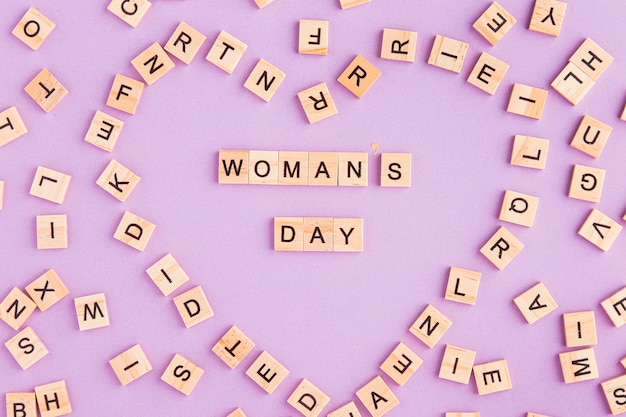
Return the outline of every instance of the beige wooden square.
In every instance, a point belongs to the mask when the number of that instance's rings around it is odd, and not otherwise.
[[[408,347],[404,343],[400,342],[383,362],[380,366],[380,369],[399,385],[404,386],[424,361]]]
[[[384,187],[411,187],[411,164],[412,154],[408,153],[381,153],[381,181],[380,185]]]
[[[352,401],[327,414],[327,417],[362,417],[354,402]]]
[[[557,309],[558,305],[542,282],[540,282],[527,290],[518,296],[513,300],[516,305],[528,323],[531,324],[537,321]]]
[[[268,353],[264,350],[256,359],[246,371],[246,375],[250,378],[265,391],[270,394],[272,394],[278,386],[282,383],[289,373],[289,371]]]
[[[512,165],[543,170],[546,164],[549,145],[549,140],[535,137],[520,135],[515,135],[510,164]]]
[[[477,297],[481,276],[480,272],[455,267],[451,267],[449,273],[445,295],[445,299],[448,300],[471,305],[475,305]]]
[[[55,108],[64,97],[68,94],[68,91],[45,67],[27,84],[24,90],[45,112],[49,112]]]
[[[50,269],[29,284],[25,288],[27,293],[41,311],[45,311],[69,294],[69,291],[56,272],[52,269]]]
[[[218,182],[221,184],[248,184],[249,178],[249,170],[248,166],[249,158],[249,150],[220,150],[218,160]]]
[[[588,115],[584,115],[570,144],[573,147],[595,158],[600,156],[613,129],[610,125],[604,123]]]
[[[595,315],[593,310],[583,311],[563,314],[563,321],[565,338],[567,347],[576,347],[596,345],[598,343],[597,338]]]
[[[131,63],[143,79],[148,85],[152,85],[159,79],[172,69],[173,69],[175,65],[168,55],[158,42],[155,42],[130,61]]]
[[[620,116],[620,120],[625,121],[626,121],[626,104],[625,104],[621,114]],[[0,146],[2,146],[1,144],[0,142]],[[1,129],[1,125],[0,127]]]
[[[141,178],[139,176],[116,160],[111,160],[96,182],[101,188],[118,200],[123,202],[127,199],[139,182]]]
[[[308,152],[293,152],[279,151],[279,166],[278,185],[299,185],[303,186],[308,185]]]
[[[536,0],[529,25],[529,30],[554,36],[559,36],[562,27],[567,4],[565,2],[554,0]]]
[[[501,83],[509,68],[508,64],[484,52],[483,51],[478,59],[469,76],[467,82],[484,91],[491,95],[495,93]]]
[[[5,345],[11,354],[22,369],[25,370],[29,368],[49,353],[49,351],[39,337],[29,325],[5,343]]]
[[[174,355],[174,356],[166,369],[162,375],[161,380],[187,396],[191,394],[204,372],[204,370],[178,353]]]
[[[479,396],[512,389],[512,385],[507,363],[506,359],[499,360],[482,364],[478,364],[473,367],[473,372]]]
[[[301,414],[306,417],[317,417],[325,406],[330,402],[330,397],[323,392],[309,381],[304,378],[290,396],[287,401],[287,402]]]
[[[112,368],[120,383],[124,386],[136,380],[147,373],[152,370],[152,366],[140,345],[136,344],[109,361],[109,364]]]
[[[338,152],[309,152],[309,163],[308,174],[309,176],[308,185],[321,186],[338,186]]]
[[[246,50],[248,46],[246,44],[235,37],[224,31],[221,31],[215,41],[205,59],[229,74],[232,74]]]
[[[517,83],[515,83],[513,87],[507,109],[507,112],[524,116],[538,120],[541,119],[548,93],[549,91]]]
[[[303,219],[304,251],[333,251],[334,231],[334,218],[307,218],[309,217]]]
[[[165,296],[169,295],[189,280],[189,277],[175,259],[172,254],[166,254],[145,271],[154,283],[163,294]]]
[[[238,408],[226,416],[227,417],[246,417],[246,415],[241,408]]]
[[[428,60],[428,64],[451,71],[456,73],[460,73],[469,45],[464,42],[440,35],[436,35]]]
[[[275,0],[254,0],[257,6],[261,9],[272,3]]]
[[[342,9],[348,9],[357,6],[366,4],[371,2],[371,0],[339,0],[341,8]]]
[[[68,247],[68,230],[67,215],[41,215],[36,217],[36,227],[37,249],[64,249]]]
[[[127,245],[140,251],[144,251],[156,227],[156,225],[126,210],[114,234],[114,238]]]
[[[111,107],[129,114],[135,114],[144,88],[144,83],[120,74],[116,74],[106,102],[107,106]]]
[[[622,375],[615,378],[605,381],[600,384],[612,414],[613,415],[617,415],[626,412],[626,401],[624,401],[624,396],[626,392],[626,375]]]
[[[439,378],[440,378],[464,384],[468,384],[471,376],[476,354],[474,351],[450,345],[446,345],[439,372]]]
[[[559,358],[561,365],[564,381],[566,384],[585,381],[599,378],[598,369],[593,348],[587,348],[574,351],[564,352],[559,354]]]
[[[622,230],[622,226],[617,223],[597,209],[593,209],[577,233],[604,251],[608,251],[619,234]]]
[[[99,110],[95,114],[92,120],[84,140],[105,151],[112,152],[116,144],[124,124],[124,122]]]
[[[529,412],[526,415],[526,417],[551,417],[549,416],[540,414]]]
[[[620,363],[625,369],[626,367],[626,357],[622,357],[624,358],[620,359]]]
[[[0,147],[1,147],[17,139],[28,132],[27,128],[22,119],[16,107],[10,107],[0,113]]]
[[[362,186],[364,187],[368,185],[368,153],[361,153],[339,152],[338,155],[338,186]]]
[[[346,68],[337,80],[341,84],[357,97],[362,98],[372,86],[380,76],[383,73],[359,53]]]
[[[373,417],[380,417],[385,415],[399,404],[399,401],[392,391],[380,376],[377,376],[355,393],[364,406]]]
[[[239,365],[247,356],[255,346],[255,343],[249,338],[237,327],[233,325],[220,339],[213,347],[212,350],[229,368],[233,369]]]
[[[35,392],[19,393],[12,393],[6,392],[6,417],[37,417],[37,407]]]
[[[299,22],[299,34],[298,53],[302,54],[321,55],[327,55],[328,51],[329,33],[329,22],[326,20],[313,20],[301,19]]]
[[[488,41],[492,46],[497,44],[515,24],[517,21],[507,10],[498,3],[494,1],[477,20],[473,23],[472,27]]]
[[[590,38],[586,38],[586,39],[570,58],[569,60],[591,78],[596,81],[600,76],[613,61],[615,59],[611,55]]]
[[[393,29],[385,28],[383,31],[380,57],[384,59],[406,62],[414,62],[415,60],[418,33],[414,31]]]
[[[553,81],[551,85],[554,89],[572,104],[576,106],[595,84],[595,81],[587,75],[573,63],[569,62]]]
[[[452,321],[436,309],[436,308],[429,304],[410,327],[409,331],[430,348],[433,348],[439,341],[452,325]]]
[[[184,323],[186,328],[192,327],[214,316],[214,313],[201,286],[197,286],[173,298],[174,303]]]
[[[304,219],[301,217],[274,217],[274,251],[304,251]]]
[[[508,190],[506,190],[504,194],[503,200],[499,216],[500,220],[528,227],[532,227],[533,226],[539,202],[539,198],[532,196]]]
[[[316,123],[338,113],[337,108],[326,84],[323,82],[302,91],[297,94],[298,98],[310,124]]]
[[[107,7],[108,10],[132,27],[136,27],[144,17],[151,5],[151,3],[147,0],[134,0],[130,2],[126,0],[112,0]]]
[[[36,9],[32,7],[30,7],[12,31],[12,34],[23,42],[33,50],[38,50],[39,48],[51,33],[56,26],[54,22],[53,22]]]
[[[69,414],[72,412],[72,408],[65,380],[34,387],[41,417],[54,417]]]
[[[615,327],[622,327],[626,322],[626,287],[624,287],[601,302],[601,305],[611,320]]]
[[[0,303],[0,318],[12,328],[17,331],[30,316],[38,306],[25,294],[18,288],[14,287]]]
[[[163,48],[171,54],[186,64],[190,64],[195,57],[206,40],[206,36],[188,24],[183,21],[181,21]]]
[[[333,218],[333,252],[363,252],[363,218]]]
[[[515,258],[524,247],[524,245],[510,232],[505,227],[500,227],[484,245],[480,250],[481,253],[500,270],[502,270]]]
[[[64,201],[71,179],[71,176],[42,166],[38,166],[30,188],[29,194],[61,205]]]
[[[248,184],[273,185],[277,185],[278,183],[279,170],[278,166],[279,160],[279,151],[262,151],[250,150],[248,154],[249,158],[248,167],[249,167],[248,176]]]
[[[268,103],[274,95],[286,76],[286,74],[268,62],[263,59],[260,59],[248,77],[244,84],[244,87]]]
[[[573,168],[568,197],[596,203],[600,202],[606,171],[602,169],[575,164]]]
[[[480,417],[480,413],[478,412],[446,412],[444,417]]]
[[[91,295],[80,297],[74,299],[75,307],[79,328],[80,331],[82,331],[110,326],[110,319],[104,292]]]

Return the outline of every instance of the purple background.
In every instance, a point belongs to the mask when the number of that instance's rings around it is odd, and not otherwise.
[[[389,415],[442,416],[445,411],[480,411],[482,415],[523,417],[528,410],[552,416],[601,416],[610,414],[598,382],[625,373],[618,361],[626,354],[626,333],[614,327],[598,303],[625,285],[626,239],[622,234],[606,254],[578,236],[576,232],[593,206],[617,221],[626,209],[625,123],[618,120],[626,96],[624,19],[626,3],[612,0],[570,1],[559,38],[527,31],[533,0],[501,2],[519,21],[497,46],[492,47],[470,26],[491,2],[387,0],[341,11],[337,0],[279,0],[260,11],[252,0],[156,1],[135,30],[106,10],[107,1],[33,2],[4,2],[0,20],[0,110],[17,105],[30,133],[0,150],[0,179],[7,181],[3,209],[0,213],[0,298],[16,286],[23,288],[47,269],[54,268],[70,289],[70,295],[46,312],[35,312],[28,321],[52,353],[24,372],[5,349],[0,349],[0,393],[30,391],[37,385],[66,378],[75,415],[97,417],[116,415],[186,415],[225,416],[239,405],[250,417],[298,415],[285,401],[303,377],[332,397],[322,416],[356,397],[353,393],[380,372],[378,366],[400,340],[425,360],[413,378],[402,388],[383,376],[402,403]],[[370,152],[370,185],[366,188],[247,186],[217,185],[217,154],[220,149],[238,149]],[[137,114],[130,116],[104,106],[115,73],[139,78],[129,61],[155,41],[164,44],[182,19],[209,38],[189,67],[176,59],[176,68],[145,90]],[[272,218],[276,216],[363,217],[365,224],[365,250],[362,254],[273,252]],[[566,350],[562,328],[562,313],[594,309],[600,343],[594,347],[601,379],[564,385],[557,354]],[[476,363],[507,358],[514,389],[479,398],[473,379],[465,386],[436,377],[446,342],[477,351]],[[586,36],[592,38],[616,58],[579,105],[574,107],[548,86]],[[413,153],[413,187],[406,189],[379,188],[380,155],[372,156],[371,141],[383,151]],[[615,127],[601,157],[595,160],[568,145],[584,113]],[[47,115],[23,92],[23,87],[45,66],[69,89],[69,95]],[[112,157],[135,171],[143,179],[125,204],[117,201],[94,183]],[[535,226],[530,229],[498,221],[502,193],[508,189],[540,197]],[[503,272],[498,271],[477,251],[501,224],[527,246]],[[607,169],[602,201],[594,204],[566,197],[574,163]],[[533,325],[527,324],[511,299],[541,280],[559,303],[559,309]],[[508,165],[514,134],[549,138],[550,148],[546,170],[539,171]],[[170,297],[164,297],[143,271],[168,251],[175,256],[192,280]],[[185,330],[171,297],[200,283],[216,313],[212,319]],[[141,344],[152,363],[154,371],[122,388],[107,361],[136,342]],[[504,112],[514,81],[550,90],[540,122]],[[471,45],[460,75],[427,65],[426,61],[436,33],[467,42]],[[439,344],[430,350],[407,331],[410,325],[429,302],[455,323]],[[36,53],[10,34],[11,30],[32,4],[58,25]],[[27,194],[38,164],[73,176],[65,203],[60,206]],[[209,350],[233,323],[257,343],[253,353],[232,371]],[[327,82],[340,114],[309,126],[295,94],[322,81]],[[359,52],[382,71],[382,76],[360,101],[335,80]],[[111,318],[111,326],[79,333],[72,298],[105,291]],[[174,353],[180,353],[207,371],[189,398],[159,380]],[[38,252],[35,243],[35,215],[68,214],[69,249]],[[446,301],[443,297],[450,265],[483,272],[476,306]],[[248,43],[249,48],[231,76],[203,59],[221,29]],[[511,65],[496,95],[490,96],[465,81],[483,50]],[[112,155],[82,140],[97,108],[127,122]],[[415,64],[379,59],[383,28],[411,29],[419,33]],[[261,350],[267,350],[291,372],[273,395],[268,395],[244,374]],[[329,56],[297,55],[297,27],[300,18],[330,20]],[[158,225],[143,254],[113,239],[114,230],[126,209]],[[263,57],[288,75],[269,104],[242,87],[258,59]],[[15,332],[2,323],[0,341],[7,341]]]

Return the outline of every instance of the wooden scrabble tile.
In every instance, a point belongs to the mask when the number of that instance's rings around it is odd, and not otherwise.
[[[569,62],[553,81],[550,85],[572,104],[576,106],[595,84],[595,81],[587,75],[573,63]]]
[[[214,313],[201,286],[197,286],[173,298],[173,300],[186,328],[192,327],[214,316]]]
[[[570,58],[569,61],[575,65],[591,78],[596,81],[600,76],[612,62],[615,59],[611,55],[591,39],[587,38]]]
[[[241,408],[237,408],[232,412],[225,417],[247,417]]]
[[[268,62],[261,58],[244,83],[244,87],[265,101],[269,102],[285,78],[286,74]]]
[[[368,186],[368,153],[338,152],[338,186]]]
[[[479,396],[512,389],[512,385],[507,363],[505,359],[503,359],[487,363],[474,365],[473,372]]]
[[[502,61],[484,52],[483,51],[478,59],[469,76],[467,82],[484,91],[491,95],[494,94],[508,71],[509,65]]]
[[[469,45],[464,42],[440,35],[436,35],[428,60],[428,64],[451,71],[456,73],[460,73]]]
[[[68,91],[45,67],[27,84],[24,90],[45,112],[49,112],[55,108],[64,97],[68,94]]]
[[[517,83],[515,83],[513,87],[507,109],[507,112],[520,115],[539,120],[542,116],[543,111],[547,97],[548,91],[541,89]]]
[[[110,322],[108,310],[106,302],[106,298],[104,292],[76,298],[75,297],[74,301],[77,318],[80,332],[82,331],[110,326]]]
[[[303,219],[304,251],[333,251],[334,229],[334,218],[310,218],[308,217]]]
[[[529,30],[554,36],[559,36],[562,26],[567,5],[565,2],[554,0],[536,0],[529,26]]]
[[[480,413],[478,412],[446,412],[444,417],[480,417]]]
[[[609,297],[601,302],[601,305],[611,320],[615,327],[620,327],[626,324],[626,287],[625,287],[613,294]]]
[[[381,186],[386,187],[411,187],[411,162],[412,154],[408,153],[381,153]]]
[[[221,31],[215,41],[205,59],[229,74],[232,74],[246,50],[248,46],[246,44],[235,37],[224,31]]]
[[[29,368],[49,353],[49,351],[39,337],[29,325],[5,343],[5,345],[11,354],[23,370],[25,370]]]
[[[6,392],[6,412],[7,417],[37,417],[37,406],[36,397],[34,392],[20,393],[12,393]]]
[[[275,0],[254,0],[257,6],[261,9],[272,3]]]
[[[298,98],[310,124],[315,123],[337,114],[338,112],[337,108],[326,84],[323,82],[302,91],[297,94]]]
[[[327,414],[327,417],[362,417],[356,406],[356,404],[352,401]]]
[[[579,350],[559,353],[559,358],[561,365],[564,381],[566,384],[584,381],[599,378],[598,368],[596,362],[593,348],[586,348]]]
[[[42,166],[38,166],[30,189],[30,194],[37,197],[60,204],[64,202],[65,197],[71,180],[71,176]]]
[[[625,104],[621,114],[620,116],[620,120],[625,121],[626,121],[626,104]],[[0,147],[1,145],[1,139],[0,141]],[[2,127],[3,126],[0,126],[0,130]]]
[[[140,251],[144,251],[156,227],[156,225],[126,210],[114,234],[114,238]]]
[[[131,63],[143,79],[148,85],[152,85],[159,79],[172,69],[174,68],[175,64],[158,42],[155,42],[130,61]]]
[[[325,406],[330,402],[330,398],[318,388],[309,381],[305,379],[303,379],[290,396],[286,402],[303,415],[307,417],[317,417]]]
[[[301,217],[274,217],[274,251],[304,251],[304,219]]]
[[[233,325],[220,339],[213,347],[212,350],[229,368],[233,369],[239,365],[252,350],[255,346],[255,343],[243,333],[240,329]]]
[[[111,160],[96,182],[102,189],[120,201],[124,202],[132,192],[139,182],[141,178],[139,176],[123,165],[115,160]]]
[[[278,168],[279,172],[278,177],[278,185],[308,185],[308,152],[297,152],[279,151],[278,160]]]
[[[622,414],[622,413],[626,412],[626,402],[624,399],[626,396],[626,375],[621,375],[621,376],[605,381],[600,384],[604,393],[606,399],[611,411],[612,415]]]
[[[363,252],[363,218],[333,218],[333,252]]]
[[[338,186],[338,158],[339,156],[337,152],[309,152],[308,185],[319,186]]]
[[[372,1],[370,0],[339,0],[340,2],[341,9],[348,9],[357,6],[369,3]]]
[[[185,22],[181,21],[163,48],[171,54],[186,64],[190,64],[195,57],[206,40],[206,36]]]
[[[23,42],[33,50],[38,50],[39,48],[51,33],[56,26],[54,22],[53,22],[36,9],[32,7],[30,7],[12,31],[12,34]]]
[[[383,416],[398,405],[400,404],[398,399],[380,376],[377,376],[355,393],[364,406],[373,417],[379,417]]]
[[[385,28],[383,31],[381,51],[380,57],[384,59],[408,62],[414,62],[415,59],[418,33],[414,31],[393,29]]]
[[[503,200],[499,217],[500,220],[532,228],[539,202],[539,198],[532,196],[508,190],[506,190],[504,194]]]
[[[449,273],[447,285],[445,293],[445,299],[448,300],[471,305],[475,305],[480,281],[481,276],[480,272],[455,267],[451,267]]]
[[[531,324],[537,321],[556,309],[558,305],[542,282],[540,282],[527,290],[518,296],[513,300],[516,305],[528,323]]]
[[[105,151],[112,152],[118,139],[124,124],[124,122],[105,113],[97,110],[92,120],[84,140]]]
[[[178,353],[175,355],[162,375],[160,379],[177,390],[188,396],[191,394],[204,372],[204,370]]]
[[[250,378],[265,391],[270,394],[272,394],[288,375],[289,371],[268,353],[264,350],[246,371],[246,375]]]
[[[118,355],[109,361],[109,363],[121,384],[124,386],[134,381],[152,370],[152,366],[140,345],[137,344]]]
[[[472,27],[488,41],[492,46],[497,44],[515,24],[517,20],[505,9],[501,5],[494,1],[477,20],[473,23]]]
[[[111,107],[129,114],[135,114],[144,88],[144,83],[120,74],[116,74],[106,102],[107,106]]]
[[[27,128],[22,119],[16,107],[10,107],[0,113],[0,147],[1,147],[17,139],[28,132]]]
[[[620,363],[625,369],[626,367],[626,357],[622,357],[624,358],[620,359]]]
[[[480,250],[481,253],[500,270],[502,270],[515,258],[524,247],[524,245],[511,233],[505,227],[500,227],[488,241],[483,246]]]
[[[152,4],[147,0],[134,0],[130,1],[126,0],[112,0],[107,7],[108,10],[132,27],[136,27],[143,18]]]
[[[380,76],[382,72],[360,54],[358,54],[342,73],[337,80],[341,84],[357,97],[362,98]]]
[[[563,314],[564,333],[567,347],[576,347],[596,345],[597,341],[595,315],[593,310],[568,313]]]
[[[598,203],[601,198],[602,190],[605,177],[606,171],[602,169],[575,164],[573,168],[571,181],[568,196],[572,198]]]
[[[439,372],[439,378],[448,380],[464,384],[468,384],[471,376],[476,354],[474,351],[450,345],[446,345]]]
[[[433,306],[429,304],[410,327],[409,331],[430,348],[433,348],[452,325],[452,321],[450,320]]]
[[[172,254],[166,254],[145,271],[154,283],[163,294],[165,296],[169,295],[189,280],[189,277],[175,259]]]
[[[249,174],[248,183],[251,184],[264,184],[277,185],[279,173],[278,165],[279,161],[279,151],[260,151],[250,150],[248,154],[249,158],[248,167],[249,167],[248,176]]]
[[[53,269],[50,269],[29,284],[25,288],[27,293],[41,311],[45,311],[69,294],[69,290],[58,275]]]
[[[535,137],[520,135],[515,135],[510,164],[513,165],[542,170],[545,168],[549,145],[549,140]]]
[[[380,369],[399,385],[404,386],[424,361],[408,347],[404,343],[400,342],[380,366]]]
[[[37,249],[64,249],[68,247],[68,232],[67,215],[42,215],[40,216],[36,216],[36,227]]]
[[[302,54],[323,55],[327,55],[328,51],[329,22],[326,20],[313,20],[301,19],[299,22],[299,34],[298,53]]]
[[[249,171],[248,167],[249,155],[249,151],[245,150],[219,150],[218,171],[218,182],[221,184],[248,184],[249,178]]]
[[[17,331],[30,316],[37,307],[35,303],[26,295],[19,288],[15,287],[8,294],[0,303],[0,318],[12,328]]]
[[[608,251],[619,234],[622,230],[622,226],[598,210],[593,208],[589,215],[577,233],[604,251]]]
[[[526,415],[526,417],[551,417],[549,416],[548,416],[540,414],[529,412]]]
[[[41,417],[54,417],[69,414],[72,412],[72,408],[65,380],[61,380],[59,381],[35,387],[36,398]]]
[[[584,115],[570,144],[573,147],[595,158],[600,156],[613,129],[610,125],[604,123],[588,115]]]

